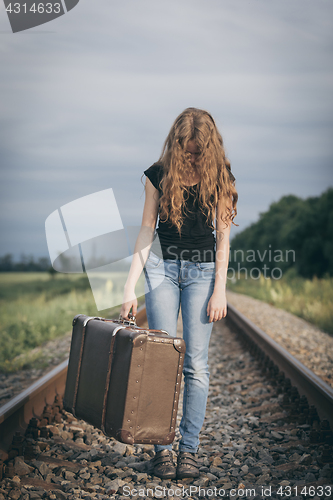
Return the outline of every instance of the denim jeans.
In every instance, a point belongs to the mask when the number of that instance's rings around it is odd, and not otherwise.
[[[207,262],[203,263],[180,260],[163,260],[150,251],[145,267],[145,296],[147,316],[149,328],[166,330],[172,337],[177,335],[177,321],[181,304],[183,327],[183,335],[186,345],[186,352],[184,362],[184,381],[183,414],[179,429],[182,437],[178,447],[180,451],[196,452],[199,444],[199,433],[202,427],[205,415],[209,384],[208,357],[208,349],[213,323],[208,323],[207,308],[208,302],[213,292],[215,280],[215,262]],[[159,451],[163,449],[171,449],[172,445],[167,446],[157,445],[154,451]]]

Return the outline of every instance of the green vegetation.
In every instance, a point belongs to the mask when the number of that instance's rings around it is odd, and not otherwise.
[[[325,331],[333,334],[333,188],[330,188],[320,196],[309,198],[304,200],[292,195],[282,197],[278,202],[272,204],[267,212],[261,214],[259,220],[234,237],[231,243],[230,262],[228,274],[228,288],[233,291],[246,294],[277,306],[303,318],[316,325]]]
[[[50,259],[46,257],[41,257],[36,261],[32,255],[28,255],[22,254],[19,262],[15,262],[12,254],[8,253],[0,257],[0,272],[42,272],[47,271],[52,272],[53,269],[51,265]]]
[[[73,317],[80,313],[93,316],[101,316],[117,318],[119,314],[120,306],[99,312],[96,307],[88,279],[85,275],[72,275],[56,274],[53,279],[48,273],[0,273],[0,312],[1,316],[0,337],[0,371],[9,372],[28,367],[37,360],[29,354],[31,350],[47,341],[63,335],[70,330]]]
[[[330,277],[319,279],[315,277],[311,280],[299,277],[292,268],[279,280],[270,279],[270,278],[265,279],[262,274],[258,280],[250,279],[245,279],[245,274],[242,274],[238,280],[228,280],[228,289],[232,291],[248,295],[271,304],[277,307],[288,311],[312,323],[328,333],[333,334],[333,278]]]
[[[304,200],[292,195],[282,197],[278,202],[272,204],[267,212],[261,214],[259,220],[234,237],[231,243],[231,261],[229,267],[237,271],[243,268],[250,270],[256,268],[263,272],[265,265],[268,269],[265,275],[275,278],[279,277],[278,269],[271,276],[272,268],[279,268],[283,272],[293,267],[299,276],[310,279],[315,276],[321,278],[326,275],[333,276],[333,188],[330,188],[319,197],[313,197]],[[258,271],[253,277],[258,277]]]
[[[231,243],[228,289],[249,295],[289,311],[315,324],[333,335],[333,187],[319,197],[303,200],[293,195],[285,196],[271,205],[268,211],[260,216],[259,221],[237,235]],[[22,257],[21,263],[15,263],[9,253],[0,259],[0,312],[2,320],[0,327],[0,371],[7,372],[30,366],[38,361],[33,349],[70,331],[72,319],[78,313],[94,316],[118,317],[120,306],[100,312],[97,309],[87,276],[52,273],[48,259],[39,259],[36,263],[32,257]],[[99,292],[99,298],[105,297],[105,293],[111,293],[115,303],[121,303],[124,272],[120,267],[117,273],[112,272]],[[143,279],[139,280],[137,290],[143,303]],[[97,285],[100,278],[97,274],[94,278]]]

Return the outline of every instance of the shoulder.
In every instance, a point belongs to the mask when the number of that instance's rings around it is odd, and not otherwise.
[[[154,163],[154,164],[144,171],[145,175],[154,175],[162,177],[163,175],[163,167],[162,165],[158,163]]]
[[[160,182],[162,180],[163,174],[163,166],[157,163],[154,164],[144,171],[144,173],[149,179],[155,188],[159,190],[161,193]]]

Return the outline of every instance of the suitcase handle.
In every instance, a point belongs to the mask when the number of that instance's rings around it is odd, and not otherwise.
[[[161,332],[167,335],[167,336],[171,336],[170,335],[167,331],[163,330],[153,329],[148,329],[140,327],[137,326],[135,316],[130,315],[129,314],[130,318],[129,320],[124,319],[120,314],[118,320],[110,320],[102,318],[91,318],[94,319],[99,319],[105,322],[121,323],[122,324],[131,328],[133,328],[137,331],[138,330],[143,330],[143,333],[156,334],[160,334]],[[118,331],[119,331],[120,327],[117,327],[112,334],[113,337]]]
[[[102,321],[107,322],[121,323],[125,326],[135,327],[135,328],[144,330],[145,331],[150,334],[160,334],[161,332],[169,336],[169,334],[167,331],[163,330],[154,329],[147,331],[147,329],[145,328],[138,327],[136,323],[136,317],[130,314],[129,315],[129,319],[124,319],[120,314],[118,320],[110,320],[100,317],[87,317],[83,325],[85,328],[89,321],[93,319]],[[73,321],[73,326],[76,322],[79,315],[75,317]],[[115,335],[115,333],[119,330],[116,330],[113,335]]]
[[[128,314],[129,319],[127,319],[123,318],[121,314],[119,316],[119,321],[125,325],[130,325],[137,326],[136,323],[136,317],[134,315]]]
[[[142,333],[152,334],[153,335],[157,334],[158,335],[162,333],[163,333],[168,336],[170,336],[170,335],[167,331],[163,330],[153,329],[149,329],[141,327],[139,327],[136,325],[126,325],[130,328],[134,329],[134,331],[142,330]]]
[[[119,315],[119,319],[118,321],[123,324],[129,326],[133,326],[139,329],[141,328],[137,326],[136,321],[136,317],[130,314],[128,315],[129,317],[129,319],[127,320],[123,318],[121,314]],[[169,336],[169,334],[167,331],[163,330],[149,330],[149,334],[153,334],[155,333],[160,334],[161,332]],[[146,331],[146,328],[142,328],[142,329]]]
[[[156,332],[156,334],[160,334],[161,332],[169,336],[171,335],[166,331],[164,330],[149,330],[149,334]]]

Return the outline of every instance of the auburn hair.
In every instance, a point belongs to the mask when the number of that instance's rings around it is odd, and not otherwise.
[[[217,204],[220,200],[225,206],[221,218],[226,225],[231,221],[234,225],[233,220],[237,213],[236,207],[238,196],[235,186],[235,178],[231,172],[230,163],[226,157],[222,137],[218,130],[214,120],[209,112],[196,108],[187,108],[178,116],[173,124],[164,144],[161,155],[157,163],[163,165],[163,175],[160,186],[163,191],[160,201],[159,217],[164,221],[168,220],[177,227],[180,235],[185,213],[185,204],[189,191],[189,186],[185,186],[182,182],[193,168],[190,161],[191,154],[187,152],[188,141],[194,141],[199,153],[194,167],[201,178],[197,188],[199,208],[205,214],[207,222],[212,228],[216,229],[214,222]]]

